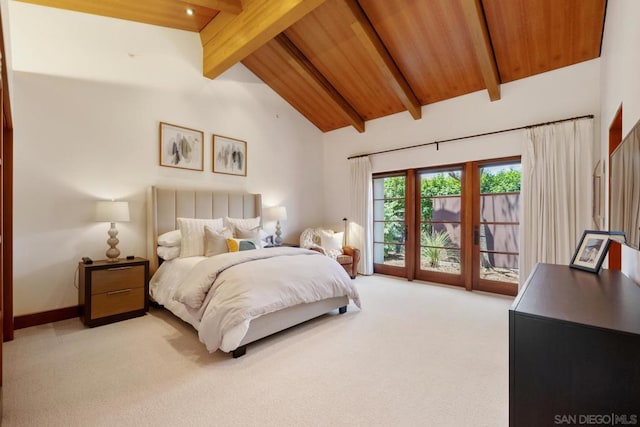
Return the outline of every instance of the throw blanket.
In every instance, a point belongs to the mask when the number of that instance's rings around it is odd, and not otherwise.
[[[174,295],[174,299],[188,306],[190,311],[203,313],[198,334],[210,352],[219,348],[226,332],[244,323],[248,329],[248,321],[265,314],[303,303],[310,303],[331,297],[348,296],[360,307],[359,296],[350,278],[343,268],[334,260],[310,250],[285,247],[220,254],[207,259],[197,264],[178,288]],[[237,346],[245,334],[235,340]],[[222,348],[227,352],[234,348]],[[233,347],[227,343],[226,347]]]

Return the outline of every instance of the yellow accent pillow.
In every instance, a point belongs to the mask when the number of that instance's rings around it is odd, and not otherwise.
[[[240,251],[256,249],[257,247],[254,241],[247,239],[239,239],[230,238],[226,239],[227,245],[229,252],[236,252]]]
[[[238,252],[239,250],[239,242],[235,239],[231,238],[227,238],[226,240],[227,246],[229,252]]]

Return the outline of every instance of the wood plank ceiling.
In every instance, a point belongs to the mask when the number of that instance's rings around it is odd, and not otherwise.
[[[25,2],[192,31],[200,33],[203,47],[203,74],[211,79],[216,77],[237,62],[241,62],[322,131],[329,131],[350,125],[364,133],[366,121],[405,111],[417,120],[422,118],[422,106],[461,95],[486,89],[490,101],[500,100],[500,84],[509,82],[599,57],[605,17],[606,0],[236,0],[20,0]]]

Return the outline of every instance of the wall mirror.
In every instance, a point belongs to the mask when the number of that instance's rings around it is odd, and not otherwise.
[[[627,234],[627,244],[639,250],[640,241],[640,120],[622,141],[622,142],[611,155],[610,162],[610,230],[623,231]]]

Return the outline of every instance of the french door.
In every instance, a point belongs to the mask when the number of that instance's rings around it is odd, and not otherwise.
[[[467,186],[463,185],[463,181],[466,177],[464,165],[457,165],[444,168],[433,168],[417,171],[416,178],[418,183],[416,196],[419,200],[416,212],[418,227],[417,231],[418,243],[416,270],[416,279],[461,286],[465,286],[465,268],[468,264],[466,249],[468,244],[464,240],[468,227],[465,223],[466,207],[462,196],[466,196]]]
[[[473,184],[474,188],[472,220],[473,228],[473,269],[472,288],[474,289],[510,295],[517,295],[519,276],[519,247],[521,167],[519,158],[500,161],[476,162],[473,168]]]
[[[413,224],[412,213],[414,202],[412,194],[413,190],[413,180],[414,172],[411,170],[402,172],[376,175],[373,181],[373,208],[374,214],[373,235],[373,248],[374,268],[375,272],[413,279],[413,238],[409,231],[409,225]]]
[[[518,279],[520,158],[509,158],[423,169],[419,169],[374,176],[374,272],[464,287],[469,290],[475,289],[511,295],[516,295]]]

